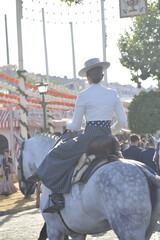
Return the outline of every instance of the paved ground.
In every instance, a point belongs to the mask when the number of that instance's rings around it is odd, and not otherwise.
[[[43,220],[41,216],[41,215],[37,209],[31,209],[33,210],[29,210],[21,212],[15,214],[11,214],[3,216],[0,217],[0,240],[34,240],[38,239],[38,236],[41,228],[43,224]],[[112,230],[105,235],[103,236],[89,236],[88,235],[87,240],[118,240]],[[157,227],[157,232],[152,236],[151,240],[160,240],[160,224],[158,224]]]

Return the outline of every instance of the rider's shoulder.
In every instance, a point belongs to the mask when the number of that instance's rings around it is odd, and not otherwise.
[[[86,89],[79,92],[78,95],[80,97],[84,97],[89,94],[95,93],[95,92],[100,94],[102,93],[106,93],[108,95],[117,96],[118,94],[117,90],[106,87],[105,86],[101,84],[96,84],[98,85],[92,85],[87,88]]]
[[[115,96],[119,95],[118,94],[117,90],[107,87],[104,86],[105,89],[108,94]]]

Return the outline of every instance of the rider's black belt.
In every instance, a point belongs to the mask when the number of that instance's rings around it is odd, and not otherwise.
[[[98,121],[88,121],[86,122],[86,126],[96,126],[110,128],[111,124],[111,121],[109,120],[100,120]]]

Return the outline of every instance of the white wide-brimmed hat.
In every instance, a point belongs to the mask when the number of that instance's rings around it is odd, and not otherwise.
[[[108,62],[100,62],[99,58],[93,58],[88,60],[84,63],[84,65],[85,67],[81,69],[78,73],[80,77],[86,77],[86,75],[87,71],[93,68],[101,66],[99,67],[103,67],[102,68],[104,72],[110,65],[110,63]]]

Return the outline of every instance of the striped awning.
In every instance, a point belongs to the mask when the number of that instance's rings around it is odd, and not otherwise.
[[[28,112],[27,119],[27,124],[30,128],[30,126],[40,128],[44,127],[43,126],[43,114],[42,110],[32,109]],[[0,111],[0,128],[10,128],[10,110],[6,110],[4,111]],[[59,111],[53,111],[55,112],[50,112],[50,115],[54,117],[54,118],[58,118],[60,119],[55,122],[52,122],[53,127],[54,126],[63,126],[66,124],[62,120],[63,113]],[[12,114],[13,114],[13,127],[20,127],[20,111],[18,110],[14,110]],[[47,115],[47,122],[50,122],[50,119]],[[52,121],[52,117],[51,120]]]
[[[8,110],[3,110],[5,111],[1,111],[0,114],[0,122],[9,120],[10,115],[10,111]]]
[[[0,128],[9,128],[10,126],[10,121],[6,120],[7,121],[0,121]],[[13,127],[20,127],[20,123],[19,120],[13,120]]]

